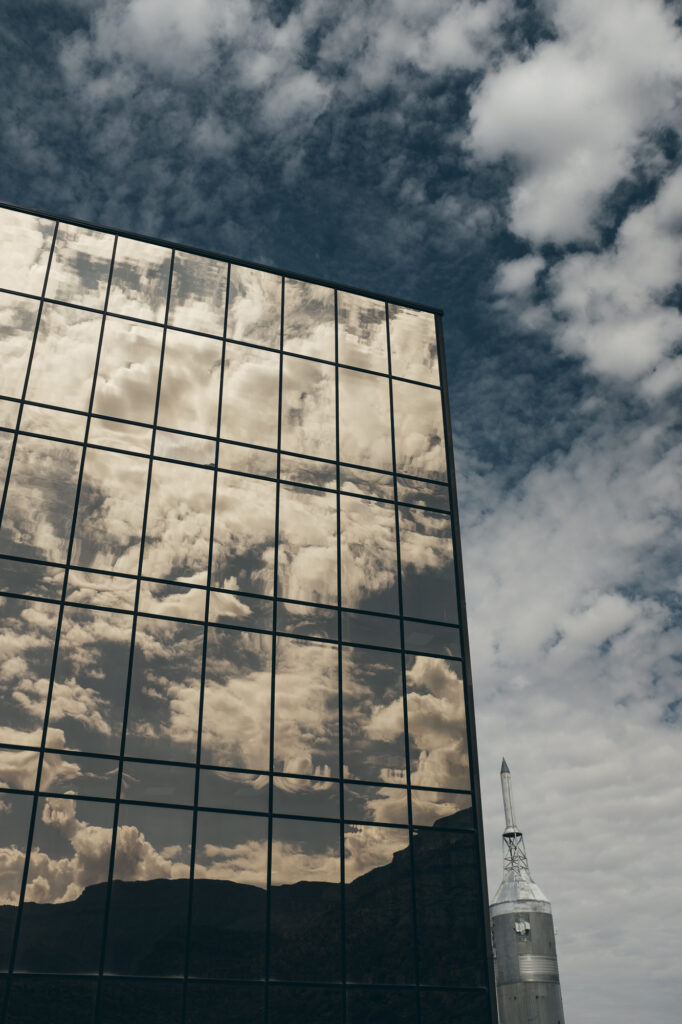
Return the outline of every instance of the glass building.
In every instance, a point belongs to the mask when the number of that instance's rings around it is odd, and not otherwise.
[[[440,316],[438,312],[163,243],[2,206],[0,213],[0,627],[0,1024],[186,1024],[489,1024],[494,1015],[475,747]]]

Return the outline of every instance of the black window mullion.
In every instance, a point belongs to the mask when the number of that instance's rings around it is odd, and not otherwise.
[[[339,368],[338,354],[338,293],[335,288],[334,295],[335,327],[335,408],[336,430],[336,473],[337,493],[336,497],[337,565],[337,629],[338,639],[337,650],[338,680],[339,777],[343,780],[344,775],[343,724],[343,716],[342,613],[341,535],[340,450]],[[340,809],[340,841],[341,951],[341,977],[343,982],[342,999],[342,1019],[345,1024],[347,1013],[346,982],[346,935],[345,894],[345,828],[344,787],[342,780],[339,789]]]

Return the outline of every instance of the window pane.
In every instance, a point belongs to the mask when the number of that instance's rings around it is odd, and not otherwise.
[[[57,438],[83,442],[87,420],[86,415],[72,413],[25,404],[21,419],[21,430],[32,433],[46,435]]]
[[[284,341],[285,350],[321,359],[333,361],[335,357],[334,298],[334,289],[294,279],[286,278],[285,283]]]
[[[200,775],[199,798],[198,802],[200,806],[235,811],[247,811],[267,814],[269,801],[269,777],[265,775],[250,774],[238,771],[216,770],[201,770]]]
[[[181,1024],[182,1018],[183,987],[181,982],[115,980],[104,977],[101,983],[101,994],[99,1014],[97,1020],[98,1024],[168,1024]]]
[[[314,818],[340,818],[340,787],[338,783],[319,779],[315,780],[305,779],[288,776],[274,776],[273,781],[273,813],[280,815],[293,815]]]
[[[227,263],[176,250],[173,271],[173,277],[168,322],[173,326],[220,336],[223,335],[225,301],[227,277]]]
[[[277,275],[250,268],[232,264],[230,274],[229,301],[228,308],[227,337],[275,349],[280,349],[281,319],[281,297],[282,279]]]
[[[284,480],[327,489],[336,490],[336,463],[320,462],[307,458],[285,455],[280,456],[280,479]]]
[[[353,778],[400,783],[406,781],[402,670],[401,655],[344,646],[342,654],[344,752],[344,773],[347,778]]]
[[[11,794],[4,794],[2,799],[6,809],[3,813],[3,828],[0,849],[3,865],[3,871],[0,877],[0,905],[11,926],[0,931],[0,969],[6,971],[9,965],[10,951],[13,935],[14,915],[8,908],[18,906],[25,858],[29,826],[33,800],[30,796]]]
[[[388,368],[385,302],[341,291],[338,294],[338,328],[339,362],[386,373]]]
[[[394,376],[403,377],[438,385],[439,378],[435,316],[427,312],[388,304],[391,357],[391,369]]]
[[[222,350],[222,345],[214,339],[186,334],[169,330],[166,335],[158,418],[159,425],[197,433],[215,435],[217,428],[217,419]]]
[[[345,462],[373,466],[380,469],[393,470],[390,418],[389,385],[387,379],[370,374],[339,368],[339,379],[340,459]]]
[[[203,763],[261,771],[269,770],[271,685],[272,673],[272,639],[269,635],[209,627],[208,631],[201,745],[201,759]]]
[[[198,812],[197,823],[189,971],[191,975],[202,977],[259,979],[265,974],[265,945],[268,826],[267,818],[230,814]]]
[[[0,434],[0,490],[4,490],[11,452],[13,437],[9,434]]]
[[[487,992],[445,991],[431,990],[424,988],[421,992],[421,1018],[422,1024],[452,1024],[457,1021],[468,1022],[472,1024],[486,1024],[493,1019]]]
[[[455,828],[470,827],[472,822],[470,811],[472,802],[470,794],[451,793],[447,791],[421,790],[413,787],[411,791],[412,817],[413,826],[432,826],[437,823],[440,828]]]
[[[339,824],[333,823],[279,819],[275,818],[272,828],[271,917],[270,952],[271,976],[276,978],[311,981],[336,981],[340,979],[340,891]],[[304,880],[308,885],[296,885]]]
[[[338,639],[338,614],[336,609],[323,608],[315,605],[295,604],[284,602],[278,602],[277,627],[278,631],[301,634],[305,636],[325,638],[334,640]]]
[[[412,785],[440,788],[470,789],[466,727],[463,687],[458,663],[420,656],[406,658],[408,726],[410,739],[410,772]]]
[[[340,489],[369,497],[373,497],[390,500],[394,500],[394,490],[393,477],[383,473],[379,473],[341,466],[340,471]]]
[[[354,989],[350,988],[347,993],[347,1024],[384,1024],[389,1021],[393,1024],[414,1024],[419,1019],[416,1004],[416,989]],[[455,1024],[457,1018],[453,1017],[446,1024]],[[401,958],[407,956],[400,951]],[[473,1020],[470,1024],[479,1024]]]
[[[137,573],[148,464],[147,460],[118,453],[89,449],[86,454],[79,504],[72,561],[83,566],[132,573]]]
[[[188,905],[188,884],[193,812],[148,806],[122,806],[118,820],[114,873],[106,947],[105,973],[143,975],[182,975],[184,966]],[[155,885],[131,883],[147,883],[156,879]]]
[[[323,1024],[341,1024],[343,1017],[342,992],[338,989],[309,986],[303,987],[289,985],[285,986],[270,986],[269,997],[268,1024],[300,1024],[303,1020]]]
[[[336,497],[333,493],[317,492],[290,485],[280,485],[279,531],[279,574],[278,591],[282,597],[309,602],[332,604],[337,601],[336,570],[337,557],[336,542]]]
[[[105,323],[93,408],[94,413],[149,423],[153,420],[157,391],[162,332],[161,328],[108,318]]]
[[[140,586],[139,611],[144,614],[168,616],[172,618],[187,619],[203,622],[205,616],[206,594],[204,589],[180,585],[182,584],[152,582],[143,580]]]
[[[342,614],[342,638],[344,642],[356,644],[364,644],[376,647],[383,647],[399,650],[402,646],[401,642],[400,619],[380,615],[358,612],[344,612]]]
[[[272,595],[273,590],[273,577],[276,486],[274,482],[230,474],[219,474],[217,486],[212,567],[212,585],[224,589]]]
[[[230,984],[190,982],[188,986],[185,1024],[264,1024],[264,986],[252,984]],[[299,1024],[297,1018],[293,1024]]]
[[[27,396],[27,400],[59,405],[75,409],[87,410],[89,404],[101,325],[101,317],[95,313],[46,303],[43,308],[30,375]]]
[[[58,442],[27,437],[19,437],[15,454],[0,535],[0,553],[64,562],[68,549],[81,451],[79,447]]]
[[[248,629],[272,630],[273,602],[267,599],[235,594],[212,591],[210,597],[209,619],[212,623],[232,625]]]
[[[338,655],[336,645],[289,638],[278,637],[276,662],[274,764],[275,770],[308,775],[338,776]]]
[[[119,236],[117,245],[108,307],[110,311],[128,316],[155,321],[161,323],[165,318],[171,250],[157,245]]]
[[[248,444],[276,447],[278,430],[279,388],[279,355],[269,352],[243,346],[226,344],[221,426],[220,431],[222,437]]]
[[[399,609],[397,582],[397,559],[394,506],[342,494],[341,499],[341,570],[342,602],[345,607],[355,607],[380,612],[397,613]]]
[[[48,736],[48,745],[98,753],[118,754],[121,746],[121,733],[127,681],[132,623],[132,616],[77,608],[66,608],[64,612],[50,713]]]
[[[38,752],[20,749],[6,748],[0,748],[0,789],[20,789],[33,790],[36,784],[39,758]],[[24,742],[29,741],[37,745],[41,739],[33,734],[22,734],[17,730],[11,728],[2,730],[11,742]]]
[[[143,571],[144,575],[206,585],[207,575],[209,532],[213,485],[213,472],[183,465],[154,461],[146,529]]]
[[[344,789],[344,816],[346,820],[402,825],[408,826],[407,790],[396,786],[378,786],[345,784]]]
[[[69,573],[66,599],[84,605],[97,605],[128,610],[132,610],[135,598],[136,582],[132,579],[105,574],[85,572],[71,569]]]
[[[49,1020],[50,1024],[91,1024],[95,1001],[97,983],[95,979],[90,980],[54,977],[44,978],[14,976],[11,983],[11,988],[7,1011],[6,1024],[25,1024],[25,1022],[44,1022]]]
[[[104,306],[114,241],[113,235],[61,222],[58,226],[55,245],[46,292],[47,297],[58,299],[84,306],[99,308]]]
[[[42,291],[55,222],[24,213],[2,208],[0,214],[0,287],[40,295]]]
[[[281,449],[328,459],[336,459],[335,384],[335,372],[333,366],[315,361],[285,356],[283,362]]]
[[[75,794],[86,797],[94,797],[113,800],[116,794],[118,775],[118,760],[113,759],[82,756],[70,753],[63,755],[45,752],[42,765],[39,788],[43,792],[50,793]]]
[[[17,970],[63,973],[96,973],[99,966],[105,905],[106,883],[108,877],[113,818],[113,804],[49,797],[39,799],[29,865],[28,878],[15,965]],[[87,891],[87,927],[72,905]]]
[[[408,479],[397,477],[398,501],[415,505],[424,506],[448,512],[450,511],[449,491],[447,485]]]
[[[64,569],[34,563],[11,560],[3,558],[0,562],[0,591],[4,592],[37,597],[55,598],[60,599],[64,574]]]
[[[142,801],[152,803],[193,804],[196,778],[195,768],[149,762],[126,760],[123,764],[121,795],[126,800]]]
[[[0,349],[3,370],[0,388],[2,394],[12,397],[21,397],[24,385],[26,372],[38,311],[39,302],[35,300],[0,293]]]
[[[197,464],[205,468],[213,468],[215,464],[215,442],[206,438],[199,438],[191,435],[176,433],[160,428],[156,432],[155,447],[155,458],[165,458]]]
[[[90,422],[88,437],[89,444],[101,446],[112,449],[121,449],[125,451],[149,454],[151,447],[152,432],[151,428],[97,418],[93,417]]]
[[[218,464],[220,469],[272,478],[277,478],[277,454],[273,451],[268,451],[243,445],[221,442],[219,448],[219,459]]]
[[[419,622],[404,620],[404,637],[405,649],[413,651],[441,656],[461,658],[461,650],[459,629],[455,627],[435,625]]]
[[[18,401],[7,399],[0,399],[0,428],[5,429],[14,430],[16,427],[20,406]]]
[[[130,694],[125,752],[129,756],[194,762],[196,758],[197,737],[203,642],[203,627],[194,624],[138,619]]]
[[[399,508],[403,596],[403,610],[405,615],[440,621],[456,622],[458,618],[457,597],[453,553],[451,520],[449,516],[415,509]]]
[[[447,476],[441,397],[439,390],[394,380],[392,384],[394,405],[394,420],[397,472],[409,475],[445,480]]]

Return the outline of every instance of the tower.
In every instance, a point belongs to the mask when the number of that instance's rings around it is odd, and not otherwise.
[[[503,758],[501,769],[501,783],[505,815],[503,879],[490,906],[494,961],[500,1024],[564,1024],[564,1020],[551,905],[531,876],[522,833],[516,824],[512,796],[510,771]]]

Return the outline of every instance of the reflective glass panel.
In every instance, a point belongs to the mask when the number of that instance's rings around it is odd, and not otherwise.
[[[270,635],[209,627],[208,631],[201,743],[201,759],[203,763],[261,771],[269,770],[271,685],[272,675],[272,639]]]
[[[184,968],[189,888],[188,884],[192,829],[192,812],[152,806],[121,805],[117,828],[115,861],[106,946],[105,972],[115,974],[152,975],[181,975]],[[130,884],[155,879],[157,884],[143,886]]]
[[[410,983],[414,981],[414,946],[412,916],[412,885],[408,829],[384,828],[367,825],[347,825],[344,830],[345,864],[346,966],[348,981],[370,983]]]
[[[96,973],[99,966],[106,888],[103,884],[108,878],[113,819],[113,803],[45,797],[38,801],[26,892],[15,965],[17,970],[63,973]],[[88,907],[87,919],[74,913],[71,904],[85,894]]]
[[[237,594],[212,591],[210,597],[209,620],[214,623],[238,626],[246,628],[271,630],[273,617],[273,602],[270,600]]]
[[[342,651],[343,707],[343,749],[345,778],[404,783],[406,776],[402,665],[400,655],[357,648],[344,647]]]
[[[14,430],[16,426],[20,406],[18,402],[8,400],[0,399],[0,428]]]
[[[46,303],[42,311],[26,396],[28,400],[59,405],[74,409],[87,410],[90,399],[101,326],[101,317],[95,313]]]
[[[8,748],[0,748],[0,789],[23,789],[32,790],[35,786],[37,775],[39,756],[37,751]],[[3,736],[14,742],[22,742],[29,741],[36,744],[41,740],[33,734],[28,735],[19,733],[11,728],[2,730]],[[0,802],[5,800],[1,797]]]
[[[409,820],[408,815],[407,790],[394,786],[378,786],[345,784],[344,789],[344,817],[349,820],[401,825],[407,825]]]
[[[218,464],[220,469],[272,478],[277,477],[277,456],[276,452],[253,448],[243,445],[222,442],[219,447],[219,460]]]
[[[337,599],[336,496],[331,493],[320,492],[290,485],[281,485],[279,513],[279,571],[278,592],[285,598],[333,605]]]
[[[397,477],[398,501],[428,507],[448,512],[450,508],[449,493],[447,485]]]
[[[386,378],[347,369],[339,368],[339,390],[340,458],[345,462],[372,466],[390,471],[393,467],[390,418],[389,384]]]
[[[268,1024],[298,1024],[302,1021],[324,1022],[324,1024],[341,1024],[343,1007],[341,990],[330,988],[320,988],[313,986],[301,987],[294,985],[271,986],[269,992]]]
[[[320,462],[310,459],[301,458],[294,456],[282,455],[280,459],[280,478],[284,480],[327,489],[336,490],[336,465],[332,463]]]
[[[402,989],[350,988],[347,993],[347,1024],[384,1024],[389,1021],[393,1024],[414,1024],[419,1019],[416,1004],[416,989]],[[454,1024],[454,1017],[446,1024]]]
[[[280,349],[281,319],[281,299],[282,279],[277,275],[252,268],[231,264],[230,277],[227,330],[227,337],[275,349]]]
[[[308,282],[286,278],[285,283],[284,333],[284,348],[289,351],[321,359],[333,361],[335,357],[334,295],[333,289]]]
[[[491,1011],[487,992],[445,991],[422,989],[420,1003],[422,1024],[451,1024],[455,1021],[470,1022],[474,1024],[487,1024],[491,1019]]]
[[[74,563],[82,566],[131,573],[137,572],[139,562],[141,534],[148,467],[147,460],[124,454],[88,448],[86,454],[79,501],[72,559]]]
[[[241,590],[257,594],[273,594],[276,485],[272,481],[222,473],[218,474],[212,559],[212,585],[222,589]]]
[[[40,295],[42,291],[55,224],[55,222],[17,211],[1,208],[0,215],[0,287]]]
[[[51,1024],[91,1024],[97,985],[96,979],[89,980],[55,976],[44,978],[18,976],[13,976],[7,1011],[6,1024],[23,1024],[27,1021],[44,1022],[49,1020]]]
[[[383,473],[377,473],[370,471],[343,466],[340,466],[340,490],[349,491],[366,496],[390,500],[394,500],[394,490],[393,477]]]
[[[128,316],[160,322],[164,321],[168,290],[171,250],[157,245],[119,236],[117,243],[108,307],[110,311]]]
[[[120,750],[132,626],[132,617],[128,615],[71,607],[64,610],[49,720],[48,745],[96,753],[118,754]]]
[[[68,754],[44,753],[40,782],[40,791],[48,793],[75,794],[86,797],[95,797],[113,800],[116,795],[118,772],[118,760],[106,758],[99,758]]]
[[[336,645],[291,638],[278,637],[275,689],[274,768],[279,771],[309,775],[338,776],[339,764],[338,711],[338,655]]]
[[[3,370],[0,385],[0,392],[5,395],[18,398],[22,395],[39,305],[38,301],[0,293],[0,349]],[[0,246],[0,253],[5,253]]]
[[[348,612],[343,611],[342,616],[342,639],[348,643],[366,644],[372,646],[400,649],[401,641],[400,622],[398,618],[391,618],[375,614]]]
[[[152,582],[143,580],[140,585],[139,604],[139,611],[144,614],[161,615],[173,618],[188,619],[201,621],[205,618],[206,590],[179,584]]]
[[[111,318],[107,318],[103,335],[93,408],[94,413],[151,423],[153,419],[157,392],[159,366],[162,338],[161,328]]]
[[[121,795],[122,799],[155,803],[187,804],[192,806],[194,799],[196,773],[194,768],[126,760],[123,765]]]
[[[166,335],[158,416],[158,424],[172,429],[212,435],[217,432],[218,399],[223,345],[214,339],[169,330]]]
[[[391,368],[394,376],[404,377],[433,384],[439,384],[439,376],[435,319],[432,313],[389,304],[388,309],[391,356]]]
[[[280,358],[278,354],[253,348],[228,343],[226,347],[220,432],[222,437],[248,444],[276,447],[278,432],[279,387],[279,372]]]
[[[2,858],[3,870],[0,876],[0,906],[7,908],[17,906],[19,902],[33,798],[27,795],[3,794],[2,835],[0,839],[0,854]],[[7,970],[14,927],[0,930],[0,969]],[[13,925],[13,917],[5,908],[3,912]]]
[[[264,1016],[264,986],[255,984],[227,984],[194,982],[190,981],[188,985],[185,1024],[263,1024]]]
[[[399,513],[403,594],[403,610],[405,615],[434,620],[456,622],[458,618],[458,611],[453,552],[451,520],[447,515],[414,509],[400,508]]]
[[[222,978],[262,978],[265,972],[265,947],[268,823],[265,817],[198,812],[197,820],[189,974],[196,976]]]
[[[104,977],[102,981],[98,1024],[152,1024],[181,1024],[182,1016],[183,987],[182,982],[159,981],[115,980]]]
[[[194,762],[196,758],[203,638],[203,628],[195,624],[143,619],[138,619],[130,693],[125,753],[129,756]]]
[[[281,445],[282,449],[326,459],[336,459],[335,382],[335,372],[333,366],[315,361],[285,356],[283,362]]]
[[[223,337],[223,332],[227,274],[227,264],[221,261],[215,260],[189,253],[176,251],[173,268],[173,274],[168,322],[173,326]]]
[[[408,726],[410,741],[410,772],[412,785],[440,788],[470,789],[464,696],[459,663],[421,656],[407,656],[406,663]]]
[[[462,815],[457,813],[472,808],[471,794],[442,791],[414,789],[411,790],[412,820],[414,826],[431,826],[437,823],[440,828],[457,828],[462,827]]]
[[[341,576],[342,602],[344,606],[395,614],[399,611],[397,571],[397,557],[394,506],[345,495],[341,495],[340,502],[341,544]]]
[[[442,626],[404,620],[404,638],[405,648],[408,650],[443,656],[461,658],[460,634],[457,627]]]
[[[31,558],[39,558],[51,561],[64,561],[67,553],[72,520],[81,448],[63,443],[31,437],[18,437],[0,535],[0,552]]]
[[[197,464],[205,468],[215,468],[215,459],[216,445],[214,441],[185,434],[160,429],[156,431],[155,442],[155,457],[165,458]]]
[[[305,636],[325,638],[334,640],[338,638],[338,614],[336,609],[323,608],[315,605],[293,604],[279,601],[277,615],[277,630],[285,632],[301,634]]]
[[[46,293],[47,297],[96,308],[104,307],[114,241],[114,235],[61,222],[58,226],[53,256],[48,278]]]
[[[183,465],[154,461],[146,527],[143,569],[144,575],[203,585],[207,585],[207,573],[210,517],[214,477],[211,471]]]
[[[388,362],[385,302],[346,292],[338,291],[338,357],[340,363],[388,373]]]
[[[340,787],[338,783],[318,779],[314,780],[285,776],[274,776],[273,781],[273,813],[277,814],[307,817],[339,819],[340,815]]]
[[[447,476],[441,397],[439,390],[395,380],[392,383],[394,407],[394,422],[397,472],[409,475],[445,480]]]
[[[257,775],[236,771],[214,770],[203,769],[200,773],[199,796],[199,806],[236,811],[247,811],[267,814],[269,801],[269,777],[265,775]]]
[[[20,427],[23,432],[45,435],[56,438],[83,442],[87,421],[86,415],[65,412],[63,411],[26,404],[23,408]]]
[[[89,444],[115,449],[145,454],[149,454],[151,448],[152,432],[151,428],[93,417],[90,422],[88,437]]]
[[[63,569],[37,563],[23,562],[3,558],[0,562],[0,591],[35,597],[57,598],[61,597],[64,573]]]
[[[13,439],[9,434],[0,434],[0,488],[4,489],[11,451]]]
[[[113,608],[132,610],[135,598],[136,582],[132,579],[105,574],[87,572],[70,569],[67,587],[67,600],[84,605],[98,605]]]
[[[272,826],[270,968],[273,978],[313,981],[340,981],[340,860],[339,824],[274,818]],[[295,884],[305,881],[306,885]]]

